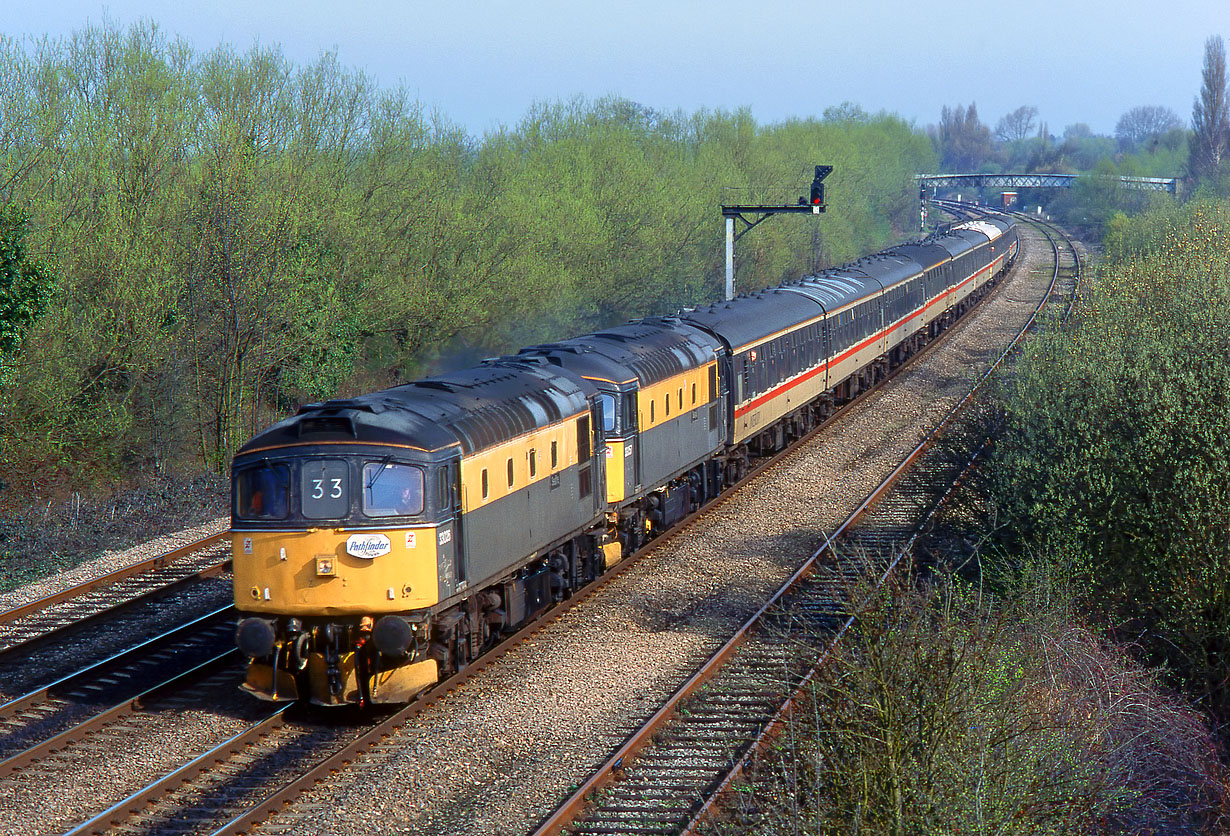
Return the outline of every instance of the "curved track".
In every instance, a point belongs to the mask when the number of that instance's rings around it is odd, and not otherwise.
[[[935,483],[953,485],[963,472],[935,473],[938,462],[925,456],[935,438],[1033,329],[1059,287],[1064,259],[1057,239],[1045,231],[1053,249],[1055,266],[1049,291],[1013,341],[962,400],[749,621],[682,686],[535,830],[535,836],[564,832],[582,834],[693,832],[751,757],[768,740],[792,708],[795,698],[854,620],[842,618],[849,575],[865,571],[860,563],[837,555],[870,556],[882,569],[881,582],[908,552],[918,532],[935,511],[934,505],[920,514],[924,498]],[[1079,287],[1080,261],[1074,245],[1064,237],[1074,260],[1067,277],[1072,283],[1066,315]],[[898,481],[909,471],[911,479],[898,488]]]
[[[164,832],[168,827],[179,832],[246,832],[257,822],[278,811],[327,774],[340,769],[364,751],[379,750],[391,733],[451,690],[463,687],[466,681],[554,619],[598,591],[649,553],[670,542],[665,536],[654,541],[640,555],[625,562],[581,595],[555,608],[451,680],[434,689],[410,707],[378,722],[338,723],[340,715],[333,713],[325,724],[309,713],[273,711],[223,744],[158,779],[72,832],[104,832],[116,825],[127,832]],[[128,708],[113,703],[107,711],[125,713],[182,686],[161,683],[143,692],[122,698]],[[837,609],[823,603],[809,617],[817,626],[832,625]],[[68,729],[43,738],[71,744],[84,734]],[[706,515],[717,507],[716,502],[699,512]],[[771,654],[777,669],[784,660]],[[790,449],[802,446],[808,439],[803,439]],[[772,464],[766,460],[756,472]],[[681,530],[696,517],[682,522]]]

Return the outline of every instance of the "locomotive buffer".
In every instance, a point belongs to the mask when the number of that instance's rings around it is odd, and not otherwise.
[[[816,165],[814,178],[811,185],[809,198],[799,197],[797,205],[725,205],[721,207],[726,226],[725,269],[725,300],[731,300],[734,296],[734,242],[744,234],[772,215],[787,213],[804,213],[817,215],[826,211],[827,207],[824,201],[824,189],[823,180],[834,170],[832,165]],[[735,219],[742,221],[746,225],[739,233],[735,233]],[[756,215],[755,220],[750,220],[744,215]]]

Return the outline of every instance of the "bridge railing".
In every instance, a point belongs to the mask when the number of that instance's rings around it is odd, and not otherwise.
[[[916,179],[922,188],[957,188],[961,187],[1014,188],[1069,188],[1079,179],[1099,179],[1100,175],[1048,174],[1039,173],[1029,174],[960,174],[916,175]],[[1176,195],[1178,187],[1178,178],[1135,177],[1121,176],[1113,178],[1124,188],[1153,191],[1164,191]]]

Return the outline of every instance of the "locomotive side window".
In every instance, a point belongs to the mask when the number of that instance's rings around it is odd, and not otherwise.
[[[446,510],[451,506],[451,493],[448,469],[444,467],[437,469],[435,478],[437,485],[437,502],[439,509]]]
[[[424,473],[419,467],[381,462],[368,462],[363,469],[363,510],[366,515],[379,517],[416,515],[422,513],[424,506]]]
[[[552,439],[551,444],[551,465],[552,471],[558,467],[558,441]]]
[[[637,395],[634,391],[630,393],[625,393],[623,397],[624,406],[623,413],[623,425],[625,429],[631,432],[636,430],[638,426],[637,403]]]
[[[485,501],[489,496],[489,482],[488,471],[485,467],[481,473],[481,491],[482,497]]]
[[[236,509],[238,517],[249,519],[285,519],[289,513],[290,471],[288,465],[276,464],[256,467],[241,471],[237,476],[237,484]]]
[[[577,421],[578,464],[585,464],[591,457],[590,430],[590,423],[588,415],[580,417]]]
[[[508,458],[507,463],[507,477],[508,487],[512,488],[514,484],[514,463],[512,458]]]
[[[334,459],[306,460],[301,467],[300,482],[300,502],[303,515],[311,519],[340,519],[349,513],[349,469],[345,461]]]
[[[532,448],[529,452],[528,462],[529,460],[529,475],[531,479],[536,478],[537,463],[536,450]]]

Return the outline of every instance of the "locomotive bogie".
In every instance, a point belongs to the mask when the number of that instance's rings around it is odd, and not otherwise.
[[[377,704],[398,704],[408,702],[417,694],[435,684],[439,678],[439,663],[433,658],[387,668],[364,674],[367,697],[363,698],[357,665],[358,654],[352,651],[340,655],[336,663],[330,663],[324,653],[310,652],[303,666],[289,668],[256,660],[248,666],[245,680],[241,687],[250,694],[265,701],[282,702],[295,701],[305,697],[316,705],[333,706],[355,704],[361,701]],[[308,684],[306,694],[300,687],[301,682]]]

